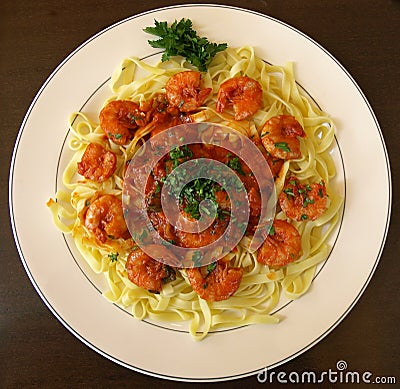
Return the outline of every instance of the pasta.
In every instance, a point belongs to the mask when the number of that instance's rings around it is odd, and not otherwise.
[[[282,66],[270,65],[256,56],[253,47],[229,48],[215,56],[207,72],[202,74],[203,88],[211,88],[211,93],[199,110],[193,114],[194,121],[219,123],[231,127],[248,136],[254,135],[261,137],[262,129],[268,120],[279,115],[292,115],[304,129],[305,136],[300,139],[301,157],[284,161],[275,183],[276,193],[283,193],[286,178],[293,176],[306,185],[317,182],[324,182],[328,196],[328,201],[325,212],[315,220],[291,220],[278,205],[275,219],[289,221],[299,232],[301,239],[301,249],[299,258],[283,267],[268,266],[257,260],[258,250],[253,251],[250,246],[251,237],[246,235],[224,260],[229,262],[232,267],[244,269],[240,285],[233,295],[221,301],[208,301],[200,297],[192,288],[185,269],[178,269],[176,278],[163,286],[158,295],[132,283],[127,276],[126,263],[135,241],[124,236],[99,242],[84,222],[84,215],[93,199],[100,194],[112,195],[122,199],[124,187],[124,173],[127,164],[144,143],[152,130],[151,126],[140,126],[131,141],[125,145],[119,145],[106,137],[100,125],[82,112],[75,112],[69,117],[70,134],[68,146],[74,154],[65,169],[62,179],[64,187],[55,194],[56,201],[50,199],[47,205],[51,210],[55,224],[64,233],[71,234],[77,247],[94,272],[104,274],[109,288],[103,293],[107,299],[131,312],[135,318],[170,322],[187,321],[189,333],[196,340],[202,340],[210,331],[256,323],[278,323],[279,317],[271,314],[284,296],[291,300],[299,298],[309,289],[319,264],[327,258],[330,252],[329,237],[340,219],[341,198],[332,189],[330,184],[336,173],[335,166],[331,155],[334,139],[334,123],[301,90],[295,80],[293,64]],[[164,92],[166,83],[175,74],[191,68],[185,60],[177,58],[151,65],[146,61],[132,57],[124,60],[110,79],[111,96],[103,105],[115,100],[128,100],[144,104]],[[238,121],[227,111],[219,112],[216,108],[218,90],[223,81],[239,76],[246,76],[259,82],[262,87],[263,105],[256,113],[247,119]],[[102,182],[82,178],[77,171],[77,165],[82,160],[86,146],[91,143],[96,143],[113,152],[116,157],[114,174]]]

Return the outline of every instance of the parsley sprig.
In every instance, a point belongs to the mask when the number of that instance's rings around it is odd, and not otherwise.
[[[179,22],[175,20],[170,26],[165,22],[160,22],[155,19],[155,27],[144,27],[144,32],[160,37],[160,39],[147,41],[154,48],[160,48],[165,50],[161,58],[163,62],[168,60],[173,56],[182,56],[186,58],[188,62],[195,66],[201,71],[206,71],[213,58],[217,53],[226,49],[228,44],[224,43],[218,44],[209,42],[206,37],[199,37],[196,32],[192,27],[192,20],[182,18]]]
[[[236,155],[235,157],[229,160],[227,164],[231,169],[235,171],[240,175],[245,175],[244,171],[243,171],[241,163],[238,157]]]
[[[202,201],[207,199],[212,201],[215,205],[218,211],[219,206],[215,198],[215,191],[219,189],[219,185],[211,179],[202,178],[198,178],[185,185],[180,194],[180,202],[183,207],[184,211],[190,215],[197,220],[199,220],[201,216],[200,208],[200,204]],[[204,212],[207,210],[203,208]]]
[[[119,254],[117,251],[116,253],[112,252],[109,254],[108,255],[108,256],[111,262],[116,262],[118,259]]]

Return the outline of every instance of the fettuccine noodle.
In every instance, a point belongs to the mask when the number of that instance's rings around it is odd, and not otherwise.
[[[331,151],[334,145],[334,125],[329,116],[322,112],[301,90],[295,80],[293,65],[277,66],[270,65],[256,56],[252,47],[247,47],[231,48],[217,54],[206,73],[201,74],[204,86],[213,90],[205,105],[194,115],[195,121],[214,122],[229,126],[248,136],[255,131],[259,134],[264,124],[272,117],[283,114],[294,116],[304,129],[306,136],[300,140],[302,158],[284,162],[280,178],[276,183],[277,192],[281,191],[286,176],[294,175],[304,182],[325,182],[329,198],[329,205],[323,215],[314,221],[308,220],[299,222],[288,219],[300,233],[302,246],[300,258],[284,267],[275,269],[259,263],[256,258],[258,254],[249,249],[249,237],[244,237],[238,246],[228,255],[232,266],[244,268],[244,273],[240,286],[233,296],[223,301],[209,302],[199,297],[190,286],[184,269],[178,270],[176,280],[164,285],[160,294],[155,294],[137,286],[128,279],[125,268],[127,257],[134,243],[131,239],[112,239],[100,244],[82,222],[82,214],[88,203],[97,194],[111,194],[122,197],[124,167],[143,143],[151,128],[140,128],[127,146],[120,146],[107,139],[96,120],[92,120],[82,112],[75,112],[69,117],[70,134],[68,146],[73,155],[65,169],[62,178],[64,188],[56,192],[56,201],[50,199],[48,205],[53,215],[54,222],[63,233],[70,234],[83,257],[96,274],[104,274],[109,288],[103,294],[108,300],[125,308],[136,318],[171,322],[188,321],[190,335],[197,340],[202,340],[210,331],[256,323],[278,323],[278,316],[271,314],[278,305],[282,295],[291,300],[299,298],[309,289],[319,264],[327,258],[330,252],[329,237],[340,219],[341,198],[333,192],[330,185],[336,173]],[[153,65],[133,57],[125,59],[110,78],[111,95],[104,105],[113,100],[130,100],[144,103],[163,91],[166,83],[171,76],[191,67],[183,58]],[[215,108],[218,89],[223,81],[239,75],[245,75],[258,81],[263,89],[263,108],[249,119],[237,122],[227,113],[218,113]],[[117,154],[117,168],[114,174],[104,182],[100,183],[85,179],[77,174],[77,164],[81,159],[87,145],[92,142],[98,143]],[[280,211],[276,214],[276,219],[287,219],[284,212]],[[112,257],[112,253],[118,253],[117,259]]]

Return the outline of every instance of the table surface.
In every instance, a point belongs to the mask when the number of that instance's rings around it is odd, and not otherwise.
[[[178,3],[173,1],[108,1],[104,0],[68,1],[19,1],[3,0],[0,4],[0,56],[1,98],[0,111],[3,146],[0,156],[2,205],[0,209],[3,231],[0,246],[1,265],[0,280],[0,387],[104,387],[128,385],[132,387],[163,386],[185,387],[188,383],[176,383],[144,375],[119,366],[93,351],[73,336],[51,313],[40,299],[25,273],[14,242],[9,220],[7,193],[9,169],[14,142],[25,113],[41,85],[60,62],[81,43],[102,29],[122,19],[141,12]],[[400,381],[399,362],[400,358],[398,293],[399,287],[399,235],[400,231],[399,198],[396,186],[399,175],[400,159],[394,157],[399,145],[400,79],[399,64],[400,42],[400,1],[334,0],[329,1],[311,0],[249,0],[218,2],[224,4],[245,7],[274,17],[293,26],[311,37],[333,54],[351,74],[364,92],[378,118],[390,157],[393,185],[393,200],[391,225],[380,263],[366,291],[350,313],[336,329],[308,351],[275,370],[293,372],[311,371],[320,372],[335,368],[338,360],[345,360],[354,372],[370,371],[376,376],[395,377]],[[257,378],[253,376],[218,385],[231,387],[258,386]]]

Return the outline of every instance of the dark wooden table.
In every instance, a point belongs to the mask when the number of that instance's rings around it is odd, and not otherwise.
[[[137,373],[111,362],[90,349],[68,332],[43,304],[26,275],[15,247],[9,221],[7,193],[9,168],[13,146],[23,117],[39,88],[57,65],[73,50],[92,35],[123,18],[154,8],[176,4],[178,2],[164,0],[142,1],[107,0],[55,1],[2,0],[0,4],[0,108],[2,147],[0,154],[1,205],[0,283],[0,387],[15,388],[35,386],[42,388],[75,387],[185,387],[188,383],[175,383]],[[245,7],[270,15],[295,27],[312,37],[336,57],[352,75],[365,93],[376,114],[386,142],[391,162],[393,185],[393,205],[391,227],[379,266],[367,289],[352,311],[336,329],[313,348],[275,370],[289,372],[315,371],[320,373],[335,368],[338,360],[345,360],[352,371],[370,371],[375,376],[396,377],[398,386],[400,381],[399,360],[400,321],[398,295],[399,285],[399,245],[400,225],[398,185],[400,162],[399,154],[400,138],[400,62],[400,2],[393,0],[293,0],[245,1],[233,0],[219,3]],[[258,386],[257,380],[255,376],[218,385],[229,387]],[[158,353],[161,346],[148,344]]]

